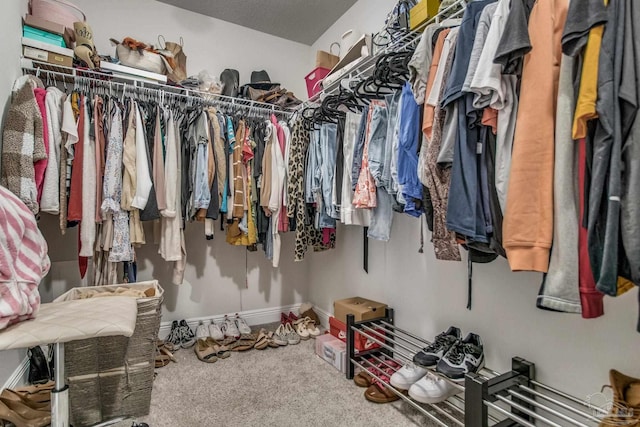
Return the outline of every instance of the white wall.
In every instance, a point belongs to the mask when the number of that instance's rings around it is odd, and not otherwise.
[[[184,40],[184,50],[188,58],[187,69],[189,75],[197,74],[204,68],[216,77],[226,68],[237,69],[240,73],[240,84],[249,83],[252,71],[265,69],[269,74],[272,81],[280,83],[300,97],[306,96],[304,77],[310,71],[308,64],[309,46],[280,38],[152,0],[77,0],[73,2],[84,11],[93,30],[95,43],[99,53],[115,56],[115,49],[109,42],[110,37],[119,40],[129,36],[149,44],[158,45],[158,35],[163,35],[167,41],[179,41],[181,36]]]
[[[193,75],[204,69],[217,76],[224,68],[234,68],[240,71],[241,84],[248,82],[252,70],[267,70],[272,80],[280,83],[301,96],[306,95],[304,76],[309,72],[308,60],[310,47],[151,0],[75,0],[76,4],[83,9],[94,32],[95,43],[100,53],[114,55],[115,49],[109,44],[108,38],[121,39],[128,36],[150,43],[156,43],[160,33],[168,40],[184,39],[184,48],[188,58],[188,74]],[[184,285],[177,287],[171,284],[171,267],[157,255],[157,246],[149,244],[138,251],[138,280],[158,279],[165,290],[164,321],[205,316],[300,303],[307,300],[307,263],[293,263],[293,235],[284,235],[280,269],[273,269],[264,257],[264,252],[247,253],[245,248],[226,245],[224,234],[218,231],[214,241],[205,240],[202,225],[197,223],[188,226],[186,236],[188,263]],[[57,219],[44,214],[41,227],[50,245],[50,253],[53,263],[51,272],[42,287],[43,300],[50,300],[72,287],[80,284],[76,260],[77,235],[74,229],[62,238],[57,227]]]
[[[511,356],[521,356],[535,363],[540,380],[581,397],[600,391],[601,386],[608,383],[608,369],[613,368],[640,378],[640,367],[637,356],[640,349],[640,336],[635,330],[638,315],[637,288],[617,299],[607,298],[605,302],[606,315],[600,319],[584,320],[578,316],[544,311],[535,308],[536,297],[542,278],[540,274],[510,272],[507,262],[501,259],[489,265],[474,264],[474,278],[473,309],[466,311],[467,275],[466,262],[454,263],[435,260],[429,234],[425,226],[425,249],[423,254],[418,253],[420,233],[419,220],[395,213],[391,241],[386,244],[370,240],[369,275],[362,268],[362,228],[338,227],[337,250],[310,255],[310,300],[323,309],[332,313],[333,300],[357,295],[385,302],[396,310],[397,325],[427,338],[431,337],[452,325],[457,325],[465,332],[478,332],[484,338],[488,366],[499,371],[509,370]],[[395,1],[378,1],[381,7],[369,7],[371,0],[359,0],[314,46],[328,46],[330,40],[336,40],[347,28],[378,29]],[[371,15],[375,12],[378,18],[377,24]]]
[[[2,129],[4,126],[4,122],[6,111],[10,102],[11,89],[16,78],[21,75],[19,60],[21,53],[21,46],[19,40],[21,36],[21,17],[26,11],[26,1],[18,0],[10,0],[3,2],[2,9],[0,16],[0,28],[2,28],[2,37],[0,41],[0,58],[2,58],[6,65],[0,67],[0,105],[2,109]],[[8,379],[25,355],[25,351],[21,350],[0,352],[0,387]],[[0,151],[2,146],[2,137],[0,133]]]

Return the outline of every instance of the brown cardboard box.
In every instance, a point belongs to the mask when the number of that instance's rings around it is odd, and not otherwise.
[[[73,58],[69,56],[64,55],[27,46],[23,46],[23,53],[24,57],[41,61],[61,66],[72,67],[73,63]]]
[[[354,314],[355,318],[355,321],[369,320],[384,317],[386,313],[386,309],[387,305],[385,304],[359,297],[350,298],[334,301],[334,314],[335,318],[346,324],[346,318],[347,314]]]
[[[60,24],[27,14],[23,20],[23,24],[46,31],[56,34],[62,35],[68,48],[72,48],[74,39],[73,29],[66,28],[66,27]]]
[[[316,67],[321,67],[326,68],[331,70],[338,63],[340,59],[339,57],[328,52],[322,50],[318,50],[316,56]]]

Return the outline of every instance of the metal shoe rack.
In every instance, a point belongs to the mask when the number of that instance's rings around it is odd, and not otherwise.
[[[392,360],[401,365],[412,362],[414,355],[431,342],[394,325],[394,309],[387,308],[385,318],[356,322],[353,315],[347,315],[347,351],[348,359],[346,379],[353,379],[356,367],[366,371],[409,405],[436,425],[444,427],[458,426],[465,427],[507,427],[518,426],[531,427],[540,426],[563,427],[567,426],[588,427],[598,426],[607,414],[607,410],[592,405],[588,402],[536,381],[534,364],[518,357],[512,358],[512,370],[504,374],[485,368],[476,373],[467,375],[463,384],[455,382],[430,368],[430,372],[463,392],[437,404],[423,404],[414,400],[382,379],[381,371],[375,365],[380,364],[395,371],[398,369],[387,363]],[[356,332],[380,346],[380,348],[357,352],[354,345]]]

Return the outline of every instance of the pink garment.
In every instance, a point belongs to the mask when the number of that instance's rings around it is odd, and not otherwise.
[[[42,278],[49,271],[50,263],[46,241],[38,228],[33,214],[19,198],[5,188],[0,186],[0,331],[11,324],[36,317],[40,304],[40,298],[38,286]]]
[[[35,180],[37,191],[37,201],[40,203],[43,188],[44,178],[48,162],[49,152],[48,129],[48,125],[45,100],[46,94],[46,90],[42,88],[35,88],[34,92],[38,106],[40,110],[43,122],[43,132],[45,151],[47,155],[47,158],[34,162]]]
[[[357,208],[373,208],[377,206],[376,185],[369,169],[368,153],[370,140],[371,123],[373,115],[374,108],[370,108],[367,117],[365,139],[362,164],[352,204]],[[372,100],[371,103],[372,106],[378,103],[385,105],[382,101],[376,100]]]
[[[323,234],[322,235],[322,244],[326,246],[330,244],[332,235],[335,234],[336,230],[335,228],[325,228],[323,229],[322,230]]]
[[[271,120],[274,125],[276,129],[277,138],[280,149],[282,153],[283,158],[285,158],[286,144],[286,138],[284,130],[277,120],[275,116],[271,115]],[[288,216],[285,214],[279,216],[278,221],[278,232],[289,232],[289,223]],[[284,200],[283,198],[280,212],[288,212],[284,204]]]

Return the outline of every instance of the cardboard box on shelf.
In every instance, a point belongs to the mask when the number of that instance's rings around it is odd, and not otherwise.
[[[383,317],[386,315],[386,304],[359,297],[353,297],[334,301],[334,317],[346,324],[346,318],[347,314],[353,314],[355,317],[355,321],[371,320]]]
[[[354,338],[354,347],[356,351],[365,351],[380,348],[380,345],[372,340],[356,332]],[[342,322],[334,317],[329,318],[330,331],[331,335],[346,343],[346,324]],[[385,335],[385,331],[378,328],[374,328],[379,334]],[[368,333],[375,338],[381,340],[383,339],[374,334]]]
[[[23,46],[23,57],[33,59],[40,61],[61,66],[72,67],[73,63],[73,58],[69,56],[59,54],[27,46]]]
[[[420,0],[410,11],[410,29],[414,30],[429,19],[435,16],[438,12],[440,5],[440,0]]]
[[[334,55],[328,52],[322,50],[318,50],[316,54],[316,68],[320,67],[323,68],[332,69],[340,60],[339,56]]]
[[[333,366],[339,371],[346,374],[346,368],[347,364],[346,357],[346,344],[330,334],[325,334],[316,338],[315,347],[316,354],[321,358]]]

